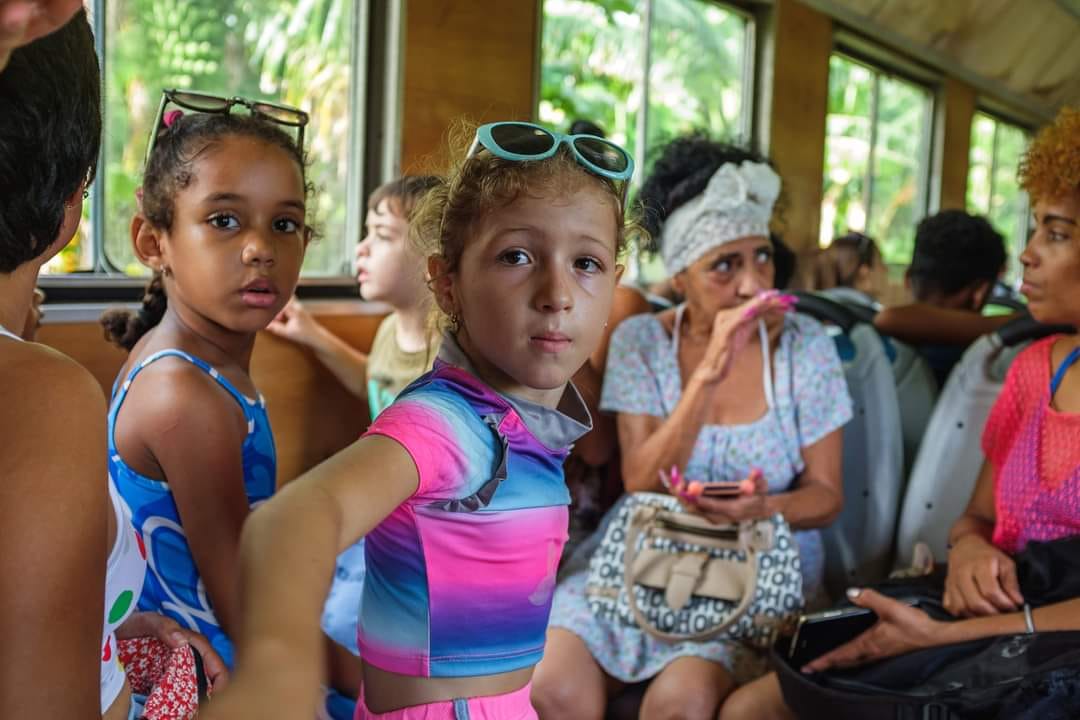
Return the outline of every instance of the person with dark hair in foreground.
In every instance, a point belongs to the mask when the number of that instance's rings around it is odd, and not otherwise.
[[[6,405],[0,420],[0,474],[5,484],[0,510],[0,532],[6,547],[0,558],[0,577],[11,579],[0,598],[0,718],[127,718],[132,709],[131,692],[117,657],[117,639],[151,634],[173,648],[190,641],[204,649],[207,675],[224,681],[223,666],[202,640],[163,618],[133,612],[132,598],[141,586],[146,566],[130,518],[107,477],[104,396],[93,376],[65,355],[21,339],[35,330],[34,288],[40,268],[69,242],[80,225],[84,192],[96,170],[101,131],[100,82],[93,38],[85,12],[79,12],[62,28],[11,52],[7,68],[0,72],[0,296],[0,394]]]

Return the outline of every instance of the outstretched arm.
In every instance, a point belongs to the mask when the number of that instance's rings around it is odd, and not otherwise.
[[[319,623],[321,611],[332,578],[336,555],[367,533],[417,490],[419,479],[414,461],[401,445],[385,436],[366,436],[291,483],[251,515],[242,533],[240,571],[242,613],[238,645],[237,673],[228,691],[207,708],[206,719],[251,717],[288,718],[310,716],[317,704],[325,659]]]
[[[909,305],[883,308],[874,319],[875,328],[884,334],[912,344],[942,343],[963,345],[970,344],[980,337],[993,332],[1018,316],[1014,314],[989,317],[971,311],[943,308],[921,303],[914,303]]]

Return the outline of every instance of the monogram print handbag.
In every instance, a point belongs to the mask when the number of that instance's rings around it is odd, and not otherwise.
[[[802,580],[798,550],[791,529],[781,516],[729,525],[714,525],[702,516],[686,512],[674,496],[642,492],[628,496],[609,525],[601,543],[591,559],[586,593],[591,611],[603,620],[634,626],[661,639],[672,642],[709,640],[722,636],[764,649],[770,646],[775,631],[798,616],[803,607]]]

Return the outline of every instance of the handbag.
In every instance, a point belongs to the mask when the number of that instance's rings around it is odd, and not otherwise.
[[[766,519],[727,525],[715,525],[702,516],[686,512],[673,496],[643,492],[629,495],[619,506],[590,562],[586,595],[591,611],[601,620],[634,627],[668,642],[703,641],[725,634],[727,638],[767,649],[779,628],[795,619],[803,608],[802,578],[799,553],[789,526],[779,514]]]

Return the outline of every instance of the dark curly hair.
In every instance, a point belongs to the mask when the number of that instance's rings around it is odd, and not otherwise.
[[[745,161],[772,164],[765,156],[738,144],[713,140],[706,133],[697,132],[674,139],[661,149],[650,174],[646,179],[636,197],[636,202],[644,227],[653,239],[650,250],[658,252],[662,228],[667,218],[678,208],[704,191],[713,174],[723,165],[729,163],[739,164]]]
[[[12,52],[8,66],[0,74],[0,249],[0,273],[10,273],[23,264],[41,256],[57,238],[63,220],[65,201],[93,178],[98,164],[102,125],[100,76],[94,41],[85,10],[81,10],[61,29]]]
[[[919,301],[937,293],[949,295],[982,282],[994,282],[1005,267],[1006,251],[1003,238],[984,217],[972,215],[961,210],[945,210],[921,220],[917,227],[912,260],[908,272],[913,294]]]
[[[144,173],[140,204],[142,214],[151,225],[162,230],[172,229],[177,194],[189,186],[195,177],[195,165],[200,156],[216,143],[227,137],[250,138],[284,150],[296,161],[304,177],[305,193],[309,196],[314,190],[306,180],[306,160],[303,150],[281,127],[258,116],[239,114],[211,114],[196,113],[180,116],[160,132]],[[137,312],[111,310],[102,315],[101,322],[108,340],[129,351],[143,335],[159,323],[167,308],[164,284],[160,276],[155,275],[146,288],[141,309]]]

